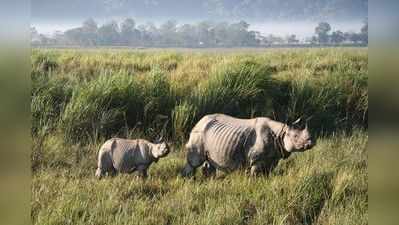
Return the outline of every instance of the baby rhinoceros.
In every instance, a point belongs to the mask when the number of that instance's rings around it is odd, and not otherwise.
[[[99,179],[107,173],[115,174],[116,172],[125,173],[133,173],[134,171],[138,171],[140,176],[144,178],[147,177],[147,170],[152,163],[157,161],[161,158],[166,156],[170,151],[168,145],[160,140],[156,143],[152,143],[146,140],[140,139],[129,139],[113,138],[106,141],[99,150],[98,157],[98,167],[95,174]]]

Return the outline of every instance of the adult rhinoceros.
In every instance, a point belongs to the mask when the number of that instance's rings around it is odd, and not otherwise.
[[[289,125],[276,121],[266,117],[261,117],[250,119],[241,119],[221,114],[205,115],[195,126],[191,132],[189,140],[185,147],[187,150],[187,162],[182,173],[183,176],[193,175],[197,167],[201,166],[205,162],[205,167],[204,171],[207,175],[214,173],[218,169],[224,171],[231,171],[243,166],[250,167],[250,171],[251,175],[255,175],[261,172],[269,172],[275,167],[280,159],[285,159],[293,152],[301,152],[311,148],[315,145],[307,128],[307,124],[302,123],[300,119]]]

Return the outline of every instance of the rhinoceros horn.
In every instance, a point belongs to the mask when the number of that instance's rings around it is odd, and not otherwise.
[[[292,125],[298,125],[301,121],[302,120],[300,116],[299,118],[292,123]]]

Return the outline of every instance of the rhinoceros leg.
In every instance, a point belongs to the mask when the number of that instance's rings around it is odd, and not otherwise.
[[[138,171],[140,177],[145,178],[149,177],[148,176],[147,171],[147,166],[141,165],[137,167],[137,171]]]
[[[129,174],[135,173],[134,172],[138,169],[135,167],[131,168],[126,172]]]
[[[210,163],[206,161],[203,166],[202,169],[202,171],[203,175],[207,177],[212,176],[216,174],[216,168],[210,164]]]
[[[205,159],[205,156],[195,149],[191,149],[188,151],[187,158],[187,162],[182,172],[182,176],[191,176],[195,174],[195,172],[196,168],[200,166],[204,163]]]
[[[251,166],[250,175],[252,176],[256,176],[262,173],[263,173],[264,169],[264,166],[259,163],[256,163]]]
[[[111,173],[111,175],[114,175],[116,172],[112,162],[111,156],[110,156],[108,151],[104,150],[100,150],[98,160],[98,167],[96,171],[95,176],[99,179],[101,179],[107,173]]]
[[[99,168],[98,167],[95,173],[95,176],[99,179],[103,178],[101,177],[104,176],[104,172]]]
[[[182,172],[182,176],[185,177],[192,176],[195,172],[195,168],[191,166],[187,163],[184,168]]]
[[[269,175],[274,169],[278,164],[279,161],[275,159],[269,159],[269,161],[268,159],[263,167],[263,173],[267,175]]]

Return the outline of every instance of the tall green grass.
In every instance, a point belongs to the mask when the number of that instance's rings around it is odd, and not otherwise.
[[[300,50],[249,54],[245,53],[228,54],[160,53],[98,52],[34,50],[32,56],[33,68],[32,72],[33,86],[32,97],[33,131],[48,126],[66,134],[66,139],[76,142],[78,137],[80,141],[96,137],[108,137],[119,134],[123,130],[137,129],[152,137],[162,132],[171,137],[183,137],[200,117],[206,114],[218,112],[240,117],[269,116],[282,121],[292,120],[299,116],[314,116],[313,129],[319,133],[331,132],[344,128],[349,130],[355,127],[367,127],[368,98],[367,81],[367,54],[365,50],[329,49],[331,50]],[[130,65],[138,62],[141,66],[148,65],[148,70],[134,70]],[[189,74],[178,67],[184,68],[192,68]]]
[[[117,133],[120,128],[129,123],[133,124],[135,121],[130,120],[136,118],[140,112],[142,107],[140,99],[141,92],[135,80],[130,76],[123,74],[119,74],[110,76],[106,74],[75,88],[69,103],[62,114],[60,128],[65,132],[66,138],[70,138],[77,141],[82,141],[99,136],[108,136]]]

